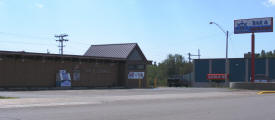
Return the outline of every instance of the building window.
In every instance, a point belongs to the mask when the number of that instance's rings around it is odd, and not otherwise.
[[[128,70],[135,70],[135,65],[128,65]]]
[[[145,66],[143,65],[136,65],[137,70],[144,70],[145,68]]]
[[[128,70],[144,70],[145,69],[145,65],[141,64],[136,64],[138,65],[128,65]]]

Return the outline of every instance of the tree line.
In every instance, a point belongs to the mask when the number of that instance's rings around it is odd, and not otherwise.
[[[275,50],[271,51],[267,51],[267,52],[264,50],[262,50],[260,54],[256,55],[257,58],[275,58]]]
[[[169,76],[178,75],[182,75],[190,73],[193,71],[193,64],[188,62],[182,55],[178,54],[169,54],[165,60],[157,64],[155,61],[152,65],[147,66],[147,76],[146,76],[149,83],[151,86],[153,83],[154,79],[158,79],[157,80],[158,85],[162,86],[166,86],[167,84],[167,80]]]
[[[182,55],[178,54],[169,54],[166,59],[159,63],[153,62],[153,64],[147,66],[147,76],[146,76],[149,83],[149,85],[153,85],[154,78],[155,79],[157,79],[157,82],[159,86],[166,86],[167,84],[167,80],[169,76],[178,75],[184,75],[193,72],[193,63],[185,59]],[[263,50],[260,52],[262,53],[256,54],[256,58],[275,58],[275,50],[271,51],[267,51]]]

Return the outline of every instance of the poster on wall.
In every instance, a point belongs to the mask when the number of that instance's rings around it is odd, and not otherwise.
[[[60,80],[71,80],[69,73],[66,72],[66,70],[59,70]]]
[[[73,80],[77,81],[80,80],[80,70],[74,70],[73,73]]]
[[[71,81],[67,80],[63,80],[65,81],[61,81],[61,85],[59,86],[64,87],[71,87]]]
[[[71,85],[71,80],[70,73],[67,73],[66,70],[59,70],[59,71],[56,84],[58,88],[59,87],[70,87]]]
[[[144,77],[144,72],[129,72],[128,75],[128,79],[143,79]]]

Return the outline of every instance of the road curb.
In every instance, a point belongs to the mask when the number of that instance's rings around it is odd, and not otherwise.
[[[275,93],[275,91],[260,91],[256,94],[262,95],[260,94],[270,94]]]
[[[230,88],[235,89],[241,89],[256,90],[275,90],[275,84],[274,82],[264,83],[258,83],[242,82],[230,82]]]

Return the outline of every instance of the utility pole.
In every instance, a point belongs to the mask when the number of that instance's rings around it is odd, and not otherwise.
[[[198,49],[198,58],[199,60],[201,55],[200,54],[200,49]]]
[[[59,47],[58,45],[59,49],[59,54],[63,55],[63,48],[66,46],[64,45],[63,44],[64,40],[65,42],[69,40],[65,39],[64,38],[64,37],[68,37],[68,35],[66,34],[61,34],[59,35],[55,35],[56,38],[58,38],[58,40],[55,40],[59,42]]]
[[[197,55],[193,55],[190,53],[188,53],[188,55],[189,63],[190,63],[192,58],[190,57],[193,56],[198,56],[198,59],[200,59],[201,54],[200,53],[200,49],[198,49],[198,54]]]

